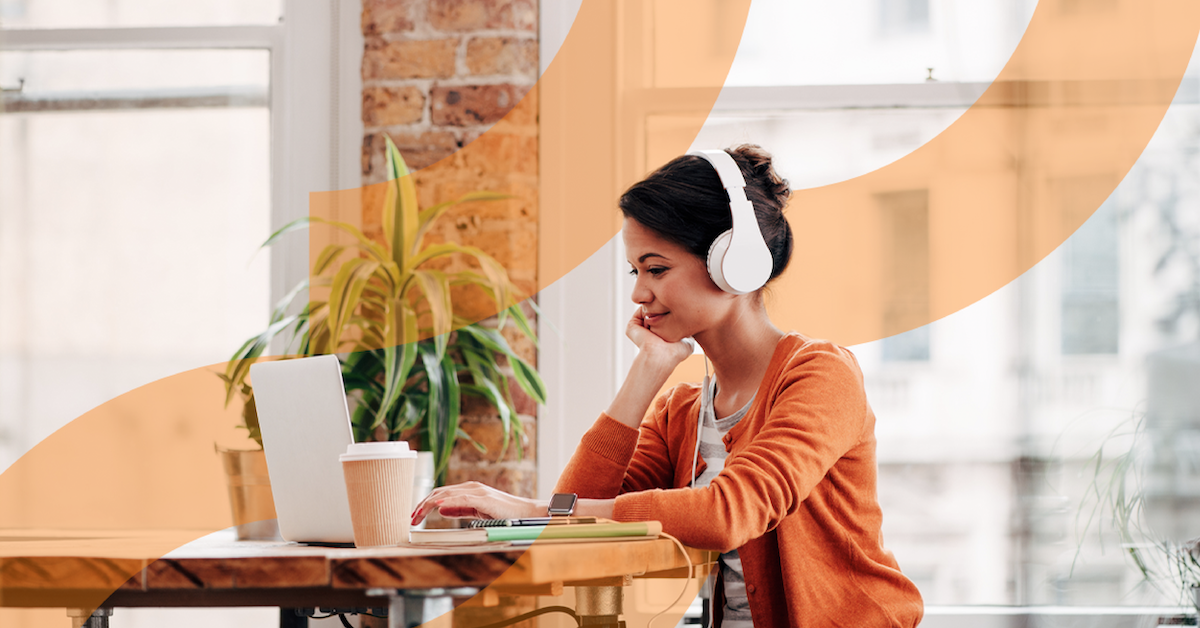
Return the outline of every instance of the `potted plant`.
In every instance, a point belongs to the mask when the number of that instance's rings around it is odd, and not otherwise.
[[[1163,538],[1146,524],[1146,510],[1151,501],[1158,498],[1139,475],[1146,452],[1157,447],[1147,430],[1145,417],[1134,417],[1111,431],[1085,467],[1091,471],[1091,479],[1079,512],[1085,521],[1084,532],[1096,524],[1098,534],[1106,524],[1118,537],[1122,551],[1138,570],[1145,582],[1170,599],[1174,599],[1181,605],[1193,605],[1196,615],[1159,618],[1159,625],[1172,624],[1195,625],[1200,611],[1200,536],[1183,542]],[[1129,449],[1113,456],[1105,456],[1104,445],[1117,440],[1128,441]]]
[[[509,323],[536,344],[536,335],[519,303],[518,292],[501,264],[478,248],[452,243],[425,243],[430,228],[452,207],[461,203],[500,200],[508,196],[489,192],[475,192],[423,209],[418,208],[415,185],[401,155],[389,137],[386,144],[388,182],[382,208],[383,242],[372,241],[353,225],[312,217],[301,218],[277,230],[262,246],[268,246],[287,234],[315,223],[327,224],[351,237],[353,244],[329,244],[313,261],[310,280],[303,280],[275,306],[267,328],[238,347],[221,378],[225,381],[227,405],[236,395],[244,398],[243,425],[262,447],[252,389],[246,378],[251,364],[262,356],[275,336],[288,334],[284,354],[299,355],[339,354],[347,393],[353,402],[352,423],[355,441],[414,438],[433,454],[437,483],[443,483],[455,441],[465,438],[485,453],[487,449],[458,427],[462,394],[481,397],[496,408],[504,432],[501,457],[512,442],[525,439],[509,386],[510,379],[537,403],[545,403],[545,387],[535,368],[515,353],[500,331]],[[498,310],[495,327],[463,318],[453,307],[451,287],[476,285],[488,292]],[[432,262],[456,255],[475,260],[479,268],[450,271],[437,269]],[[313,298],[297,313],[288,314],[295,299],[307,289],[327,294]]]

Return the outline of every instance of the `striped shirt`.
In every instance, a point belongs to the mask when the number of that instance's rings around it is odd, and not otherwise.
[[[700,416],[703,425],[699,446],[699,456],[706,464],[705,470],[695,481],[695,487],[706,486],[722,471],[727,452],[721,438],[745,416],[753,402],[753,398],[742,408],[730,416],[718,419],[715,415],[714,402],[716,391],[715,378],[705,377],[702,390]],[[722,628],[752,628],[750,608],[746,592],[741,562],[736,549],[721,554],[719,562],[724,585],[725,605],[722,614]]]

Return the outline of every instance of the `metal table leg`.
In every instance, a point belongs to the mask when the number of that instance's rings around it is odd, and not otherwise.
[[[91,612],[83,609],[67,609],[67,614],[72,620],[72,624],[73,628],[109,628],[109,619],[112,615],[114,611],[110,608],[99,608]]]
[[[625,622],[619,618],[623,612],[623,586],[576,586],[576,609],[581,626],[597,628],[625,628]]]
[[[386,589],[369,589],[366,595],[375,596],[386,596],[388,600],[388,628],[414,628],[436,617],[454,611],[454,598],[462,598],[474,596],[478,593],[478,589],[470,587],[454,588],[408,589],[404,590]]]
[[[280,628],[308,628],[308,616],[298,612],[298,609],[280,607],[280,619],[279,624]]]

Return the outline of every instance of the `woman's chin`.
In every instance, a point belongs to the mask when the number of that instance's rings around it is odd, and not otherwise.
[[[653,333],[666,342],[671,343],[675,343],[680,342],[683,338],[688,337],[666,330],[655,329],[654,327],[650,328]]]

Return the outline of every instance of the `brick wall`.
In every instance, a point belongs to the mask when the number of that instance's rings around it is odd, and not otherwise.
[[[486,190],[511,194],[513,199],[460,206],[450,211],[429,236],[429,241],[452,241],[479,247],[502,263],[525,296],[536,291],[538,134],[536,90],[538,59],[536,0],[363,0],[362,28],[366,40],[362,66],[364,134],[362,160],[364,184],[384,181],[383,133],[390,135],[415,175],[421,207],[453,199],[469,191]],[[535,489],[534,406],[518,391],[517,407],[529,438],[523,460],[517,460],[514,447],[501,463],[495,463],[499,442],[498,418],[482,404],[466,400],[463,427],[492,452],[482,456],[467,444],[459,444],[448,481],[476,479],[512,492],[532,496]],[[456,307],[468,315],[484,316],[494,307],[483,293],[468,290],[454,294]],[[368,236],[381,239],[379,202],[368,190],[364,202],[363,225]],[[525,359],[537,359],[531,342],[514,342]],[[449,267],[467,266],[465,260],[456,260]],[[517,336],[505,329],[511,341]]]

